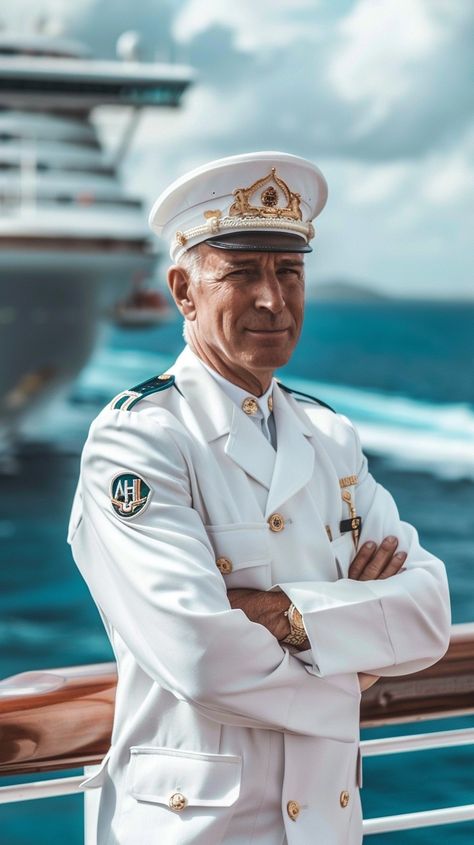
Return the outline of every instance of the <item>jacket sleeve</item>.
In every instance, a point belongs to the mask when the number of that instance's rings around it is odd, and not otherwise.
[[[171,426],[139,409],[133,412],[106,409],[94,423],[83,453],[80,484],[69,535],[74,558],[109,626],[116,630],[148,676],[179,699],[189,702],[205,716],[222,723],[300,733],[351,742],[358,733],[360,692],[356,674],[323,679],[291,655],[264,626],[251,622],[241,610],[230,608],[224,580],[219,570],[201,518],[192,505],[190,478],[192,470]],[[133,519],[117,516],[110,502],[110,482],[122,472],[139,475],[152,490],[146,506]]]
[[[276,586],[287,594],[302,614],[311,649],[298,655],[305,662],[311,655],[315,672],[322,678],[338,673],[363,671],[379,675],[400,675],[418,671],[431,665],[441,658],[448,648],[450,632],[450,599],[444,564],[421,547],[416,530],[400,518],[393,498],[368,472],[367,460],[362,452],[357,434],[353,428],[357,457],[354,465],[358,467],[358,484],[355,491],[357,510],[363,521],[360,543],[370,540],[380,543],[387,535],[395,535],[399,541],[398,550],[407,552],[406,571],[386,579],[361,581],[344,578],[334,582],[280,583]]]

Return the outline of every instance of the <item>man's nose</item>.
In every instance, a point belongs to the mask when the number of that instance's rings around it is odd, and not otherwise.
[[[256,308],[263,308],[277,314],[282,311],[285,306],[285,301],[282,292],[280,282],[276,274],[272,270],[268,270],[262,275],[258,285],[255,304]]]

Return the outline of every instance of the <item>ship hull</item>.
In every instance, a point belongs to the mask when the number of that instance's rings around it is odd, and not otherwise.
[[[70,385],[88,360],[95,344],[102,318],[128,289],[135,273],[150,274],[155,260],[155,256],[124,251],[108,253],[61,250],[21,251],[0,251],[1,296],[0,301],[0,451],[9,452],[21,433],[22,425],[31,424],[32,415]]]

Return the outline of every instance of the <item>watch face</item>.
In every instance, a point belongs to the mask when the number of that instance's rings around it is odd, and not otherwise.
[[[293,625],[297,628],[303,629],[304,627],[303,619],[302,615],[296,607],[295,607],[292,614],[292,618],[291,621]]]

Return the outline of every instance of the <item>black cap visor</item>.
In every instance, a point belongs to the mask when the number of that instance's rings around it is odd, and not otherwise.
[[[258,231],[243,231],[215,236],[206,240],[205,243],[212,247],[220,249],[248,251],[294,253],[307,253],[312,252],[312,248],[303,237],[295,234],[280,232]]]

